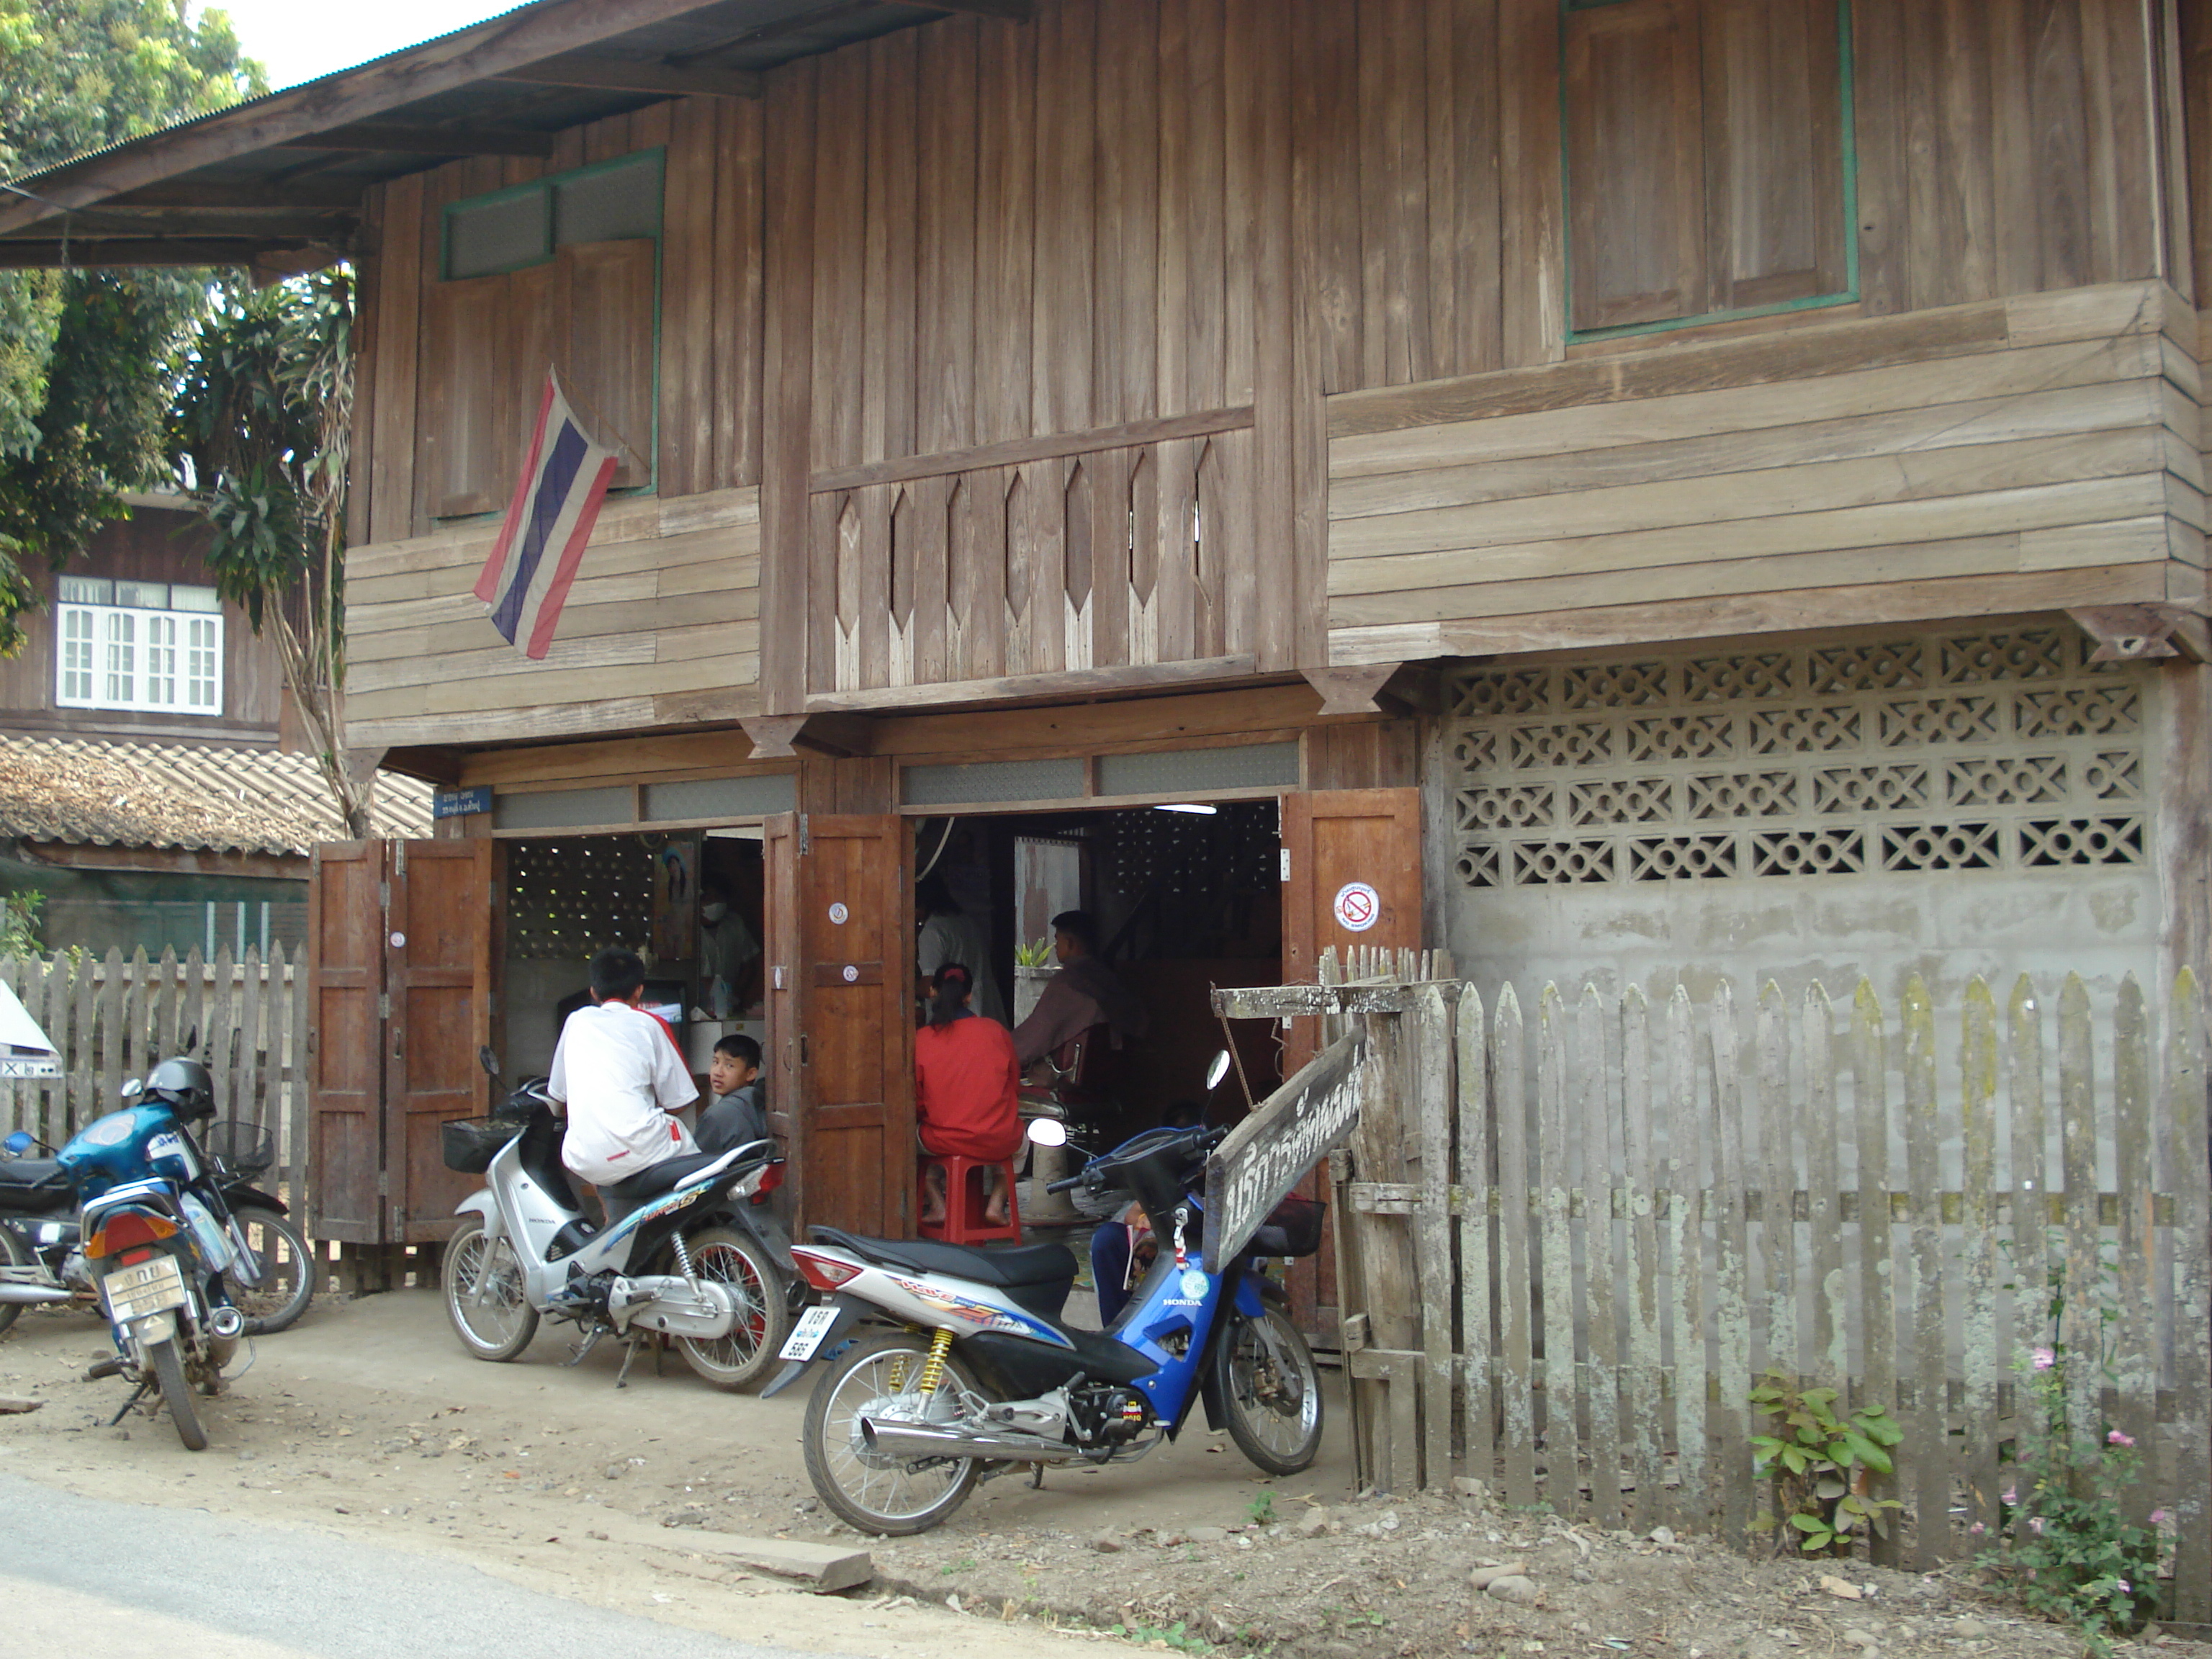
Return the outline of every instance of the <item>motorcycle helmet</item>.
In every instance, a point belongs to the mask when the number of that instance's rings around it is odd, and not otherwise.
[[[147,1079],[143,1093],[161,1099],[171,1105],[181,1120],[191,1121],[212,1117],[215,1109],[211,1076],[204,1063],[189,1057],[173,1057],[159,1063]]]

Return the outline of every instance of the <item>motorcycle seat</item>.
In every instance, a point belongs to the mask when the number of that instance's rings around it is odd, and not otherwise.
[[[928,1241],[897,1241],[855,1236],[831,1227],[815,1226],[809,1231],[815,1242],[847,1249],[869,1261],[915,1272],[948,1274],[1000,1289],[1011,1290],[1072,1283],[1077,1270],[1076,1258],[1066,1246],[1055,1243],[1000,1249],[990,1249]]]
[[[0,1208],[42,1213],[69,1208],[74,1204],[74,1190],[57,1158],[0,1160]]]

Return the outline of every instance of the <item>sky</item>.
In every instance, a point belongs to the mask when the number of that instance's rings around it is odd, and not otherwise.
[[[246,55],[258,60],[267,68],[272,89],[281,88],[384,55],[510,9],[519,0],[223,0],[205,8],[228,12]]]

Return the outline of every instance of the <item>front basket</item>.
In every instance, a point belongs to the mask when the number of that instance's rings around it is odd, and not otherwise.
[[[515,1137],[518,1127],[511,1123],[501,1123],[488,1119],[448,1121],[441,1125],[443,1161],[448,1169],[465,1174],[481,1174],[487,1170],[496,1152]]]

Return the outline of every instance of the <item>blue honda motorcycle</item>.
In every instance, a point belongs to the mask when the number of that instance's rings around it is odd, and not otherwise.
[[[1133,1461],[1179,1432],[1197,1401],[1257,1467],[1279,1476],[1308,1468],[1320,1448],[1323,1406],[1314,1360],[1273,1282],[1249,1252],[1212,1274],[1201,1266],[1202,1192],[1206,1157],[1227,1131],[1203,1127],[1151,1131],[1089,1162],[1080,1174],[1054,1188],[1130,1193],[1148,1218],[1160,1248],[1127,1306],[1104,1334],[1067,1326],[1060,1317],[1078,1265],[1063,1244],[1002,1249],[860,1237],[819,1226],[791,1254],[803,1277],[828,1299],[802,1317],[781,1353],[789,1364],[766,1394],[790,1386],[811,1363],[823,1364],[801,1435],[809,1475],[823,1503],[854,1528],[878,1534],[912,1534],[939,1524],[957,1509],[979,1481],[1018,1468]],[[1255,1238],[1267,1255],[1308,1254],[1319,1244],[1317,1224],[1308,1238]]]
[[[197,1059],[175,1056],[159,1064],[135,1092],[137,1103],[89,1123],[63,1147],[55,1165],[76,1194],[83,1257],[110,1323],[116,1353],[92,1367],[92,1376],[121,1376],[137,1387],[113,1420],[158,1389],[184,1446],[197,1452],[208,1445],[194,1394],[216,1395],[246,1327],[246,1317],[229,1300],[229,1286],[257,1287],[264,1272],[194,1139],[191,1126],[211,1118],[216,1107],[210,1074]]]

